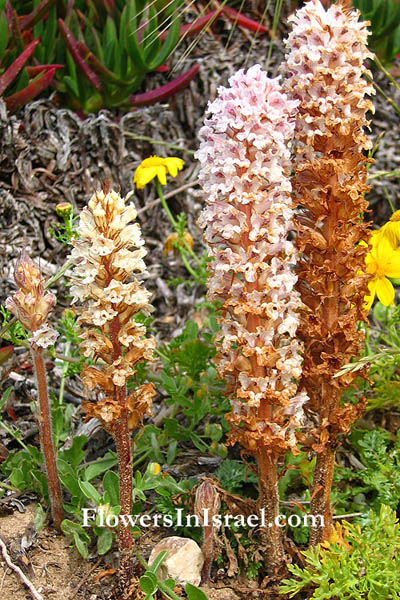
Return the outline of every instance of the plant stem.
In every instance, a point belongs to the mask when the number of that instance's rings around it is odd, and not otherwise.
[[[49,494],[52,518],[57,529],[61,531],[61,523],[64,517],[61,487],[58,475],[56,463],[56,455],[52,437],[51,418],[43,351],[32,346],[31,350],[36,378],[39,400],[40,409],[39,420],[39,430],[41,447],[44,457],[47,474]]]
[[[126,386],[118,386],[114,385],[114,398],[121,409],[120,417],[115,423],[113,436],[115,441],[118,460],[119,484],[121,515],[132,515],[132,494],[133,488],[132,479],[133,475],[131,441],[128,420],[128,413],[126,399]],[[119,565],[118,587],[121,594],[121,600],[129,597],[129,589],[133,575],[133,565],[132,558],[133,538],[130,529],[129,520],[126,525],[119,518],[118,527]],[[113,346],[113,360],[117,359],[123,354],[118,337],[121,326],[118,314],[113,320],[111,326],[111,338]]]
[[[282,541],[281,531],[277,524],[277,519],[279,515],[279,499],[277,469],[277,455],[270,455],[261,447],[257,455],[259,482],[259,494],[258,505],[259,511],[264,510],[265,521],[266,527],[261,530],[261,539],[265,549],[266,560],[265,564],[268,575],[274,575],[284,562],[284,555]]]
[[[177,225],[177,223],[170,210],[168,204],[165,199],[162,189],[161,185],[158,179],[156,179],[156,185],[157,193],[160,199],[162,205],[167,215],[170,222],[174,228],[175,229]]]
[[[330,498],[333,476],[335,457],[335,451],[331,446],[327,446],[323,453],[318,454],[311,493],[311,499],[310,506],[311,514],[318,519],[322,517],[323,521],[320,527],[311,527],[310,536],[310,544],[314,546],[329,537],[332,523],[332,510],[330,504]]]
[[[121,515],[132,515],[132,458],[130,434],[128,424],[128,415],[126,407],[126,388],[115,386],[115,398],[119,403],[122,408],[121,415],[114,427],[114,436],[118,460],[119,480]],[[133,538],[131,533],[129,524],[124,525],[121,519],[119,519],[118,527],[119,561],[119,589],[122,594],[127,593],[133,574],[132,550],[133,546]]]

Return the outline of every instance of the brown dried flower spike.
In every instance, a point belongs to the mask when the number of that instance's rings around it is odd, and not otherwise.
[[[141,424],[144,414],[150,414],[154,389],[152,384],[137,387],[127,398],[126,380],[135,374],[135,365],[142,360],[152,360],[154,344],[154,338],[145,337],[146,327],[132,319],[138,312],[147,315],[153,310],[149,302],[150,294],[133,274],[146,272],[143,260],[145,253],[139,224],[130,222],[136,218],[136,210],[133,204],[126,205],[118,193],[109,190],[109,182],[102,190],[93,194],[86,209],[81,214],[78,229],[79,240],[73,242],[74,248],[70,256],[75,262],[73,283],[71,291],[75,301],[86,302],[86,308],[81,310],[78,321],[83,331],[81,349],[83,355],[96,359],[96,366],[89,366],[82,372],[82,380],[89,390],[98,390],[98,402],[87,402],[83,404],[87,418],[96,417],[113,436],[116,444],[119,465],[121,514],[131,515],[132,509],[132,469],[130,432]],[[127,588],[132,572],[131,550],[133,542],[129,527],[120,521],[119,530],[120,564],[120,587],[122,595]]]
[[[363,338],[357,322],[366,319],[364,296],[368,293],[367,285],[368,275],[362,275],[367,247],[358,243],[368,239],[368,227],[362,217],[368,206],[363,196],[366,190],[366,159],[364,151],[372,147],[363,130],[368,124],[366,113],[374,107],[365,96],[375,91],[363,76],[369,73],[365,66],[366,59],[372,56],[367,49],[368,25],[358,20],[359,12],[348,9],[344,3],[333,4],[326,11],[318,0],[312,0],[290,17],[294,27],[286,43],[289,52],[283,70],[289,74],[283,88],[291,98],[300,101],[295,130],[295,171],[293,190],[301,208],[298,220],[298,246],[301,258],[298,268],[298,289],[306,306],[298,333],[304,344],[303,384],[310,398],[307,406],[317,418],[313,447],[318,455],[311,498],[311,512],[324,515],[325,527],[312,529],[311,540],[315,544],[328,536],[331,522],[330,496],[335,452],[339,435],[346,432],[363,409],[364,403],[341,405],[342,392],[358,374],[349,374],[333,379],[334,375],[353,357],[358,355]]]

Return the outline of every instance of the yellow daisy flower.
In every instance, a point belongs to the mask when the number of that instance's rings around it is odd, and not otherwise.
[[[374,300],[376,295],[384,307],[394,303],[395,291],[392,283],[389,278],[400,278],[400,250],[393,246],[391,239],[379,232],[375,232],[371,235],[370,242],[372,248],[365,258],[365,262],[367,266],[367,272],[373,276],[368,285],[370,295],[365,297],[366,308],[370,309]]]
[[[157,156],[151,156],[143,161],[136,169],[133,181],[138,189],[142,189],[152,180],[157,177],[161,185],[166,185],[166,177],[167,173],[176,178],[178,172],[183,168],[184,162],[182,159],[175,157],[162,158]]]
[[[385,236],[389,240],[393,247],[393,248],[397,248],[400,240],[400,209],[399,211],[394,212],[389,221],[379,229],[376,233],[381,236]]]

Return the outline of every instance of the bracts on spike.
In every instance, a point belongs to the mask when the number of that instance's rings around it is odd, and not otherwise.
[[[219,88],[217,99],[209,105],[210,116],[200,132],[201,144],[196,156],[201,162],[200,180],[206,199],[206,206],[199,220],[211,256],[208,298],[222,304],[219,321],[221,329],[217,337],[217,366],[220,376],[225,379],[232,410],[226,418],[230,426],[230,443],[238,443],[257,459],[259,478],[259,510],[264,509],[266,521],[274,524],[262,531],[266,570],[273,577],[284,563],[281,532],[275,524],[279,511],[277,462],[279,457],[289,451],[296,452],[296,432],[301,425],[306,394],[297,390],[297,381],[301,374],[301,346],[295,338],[301,304],[299,294],[293,289],[297,278],[293,270],[297,257],[294,245],[288,240],[293,214],[290,196],[290,142],[293,132],[297,102],[289,100],[282,92],[277,79],[269,79],[258,64],[246,72],[240,71],[229,80],[230,88]]]
[[[316,425],[311,431],[311,447],[318,454],[311,496],[311,512],[324,517],[325,525],[311,530],[311,543],[315,545],[328,537],[332,520],[330,497],[336,448],[342,434],[347,432],[364,408],[363,399],[357,405],[342,403],[342,393],[360,372],[336,377],[342,366],[358,355],[364,337],[358,326],[360,320],[366,320],[365,297],[368,293],[368,275],[363,274],[367,246],[359,243],[368,240],[368,226],[362,219],[368,205],[363,196],[366,190],[366,158],[364,151],[372,147],[363,130],[368,124],[366,113],[374,108],[366,96],[375,92],[363,75],[371,75],[364,64],[371,55],[367,49],[368,26],[358,20],[359,13],[340,2],[325,9],[318,0],[311,0],[291,17],[293,29],[286,42],[288,53],[282,71],[289,75],[282,86],[290,98],[299,102],[295,131],[293,192],[299,207],[297,245],[301,258],[297,267],[298,279],[297,289],[306,308],[303,312],[298,334],[304,345],[304,358],[302,382],[310,398],[307,408]]]
[[[146,328],[134,320],[136,313],[150,314],[152,308],[149,302],[150,294],[137,279],[136,274],[145,272],[143,242],[139,225],[130,223],[137,217],[134,204],[128,204],[106,183],[102,191],[94,193],[86,209],[81,214],[78,229],[79,239],[75,241],[71,257],[75,262],[73,284],[71,290],[75,301],[84,302],[85,307],[80,309],[78,321],[82,328],[81,352],[95,361],[95,366],[86,367],[81,376],[84,384],[90,391],[96,390],[97,401],[82,403],[88,419],[94,416],[101,421],[104,427],[114,438],[118,459],[119,482],[121,515],[132,515],[132,463],[131,432],[141,425],[144,414],[150,414],[154,389],[152,384],[141,385],[127,396],[126,383],[128,378],[135,375],[137,363],[142,360],[151,360],[155,343],[153,338],[146,337]],[[119,574],[118,593],[121,600],[129,598],[132,579],[132,561],[133,539],[129,524],[120,519],[118,528],[119,558]]]

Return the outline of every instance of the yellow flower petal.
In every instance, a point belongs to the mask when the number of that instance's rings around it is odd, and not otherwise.
[[[371,294],[364,297],[364,301],[366,302],[365,307],[365,309],[369,311],[374,301],[376,293],[376,280],[374,279],[368,283],[368,287]]]
[[[183,168],[184,162],[182,159],[175,157],[170,157],[165,159],[165,164],[167,168],[169,173],[172,177],[176,177],[178,172],[179,171]]]
[[[167,182],[166,177],[166,167],[164,166],[159,166],[157,169],[157,176],[161,184],[162,185],[166,185]]]
[[[167,182],[166,177],[167,171],[171,176],[176,177],[178,171],[182,169],[184,162],[182,159],[175,157],[164,158],[156,156],[151,156],[142,161],[142,162],[136,170],[133,181],[139,190],[140,189],[144,188],[151,180],[157,177],[161,185],[166,185]]]
[[[392,283],[386,278],[384,277],[377,279],[376,284],[376,292],[378,297],[380,301],[384,306],[388,306],[394,303],[395,293]]]
[[[157,176],[158,172],[158,167],[153,167],[155,166],[143,168],[144,167],[140,166],[136,170],[133,182],[135,183],[138,189],[143,189],[151,180]]]

